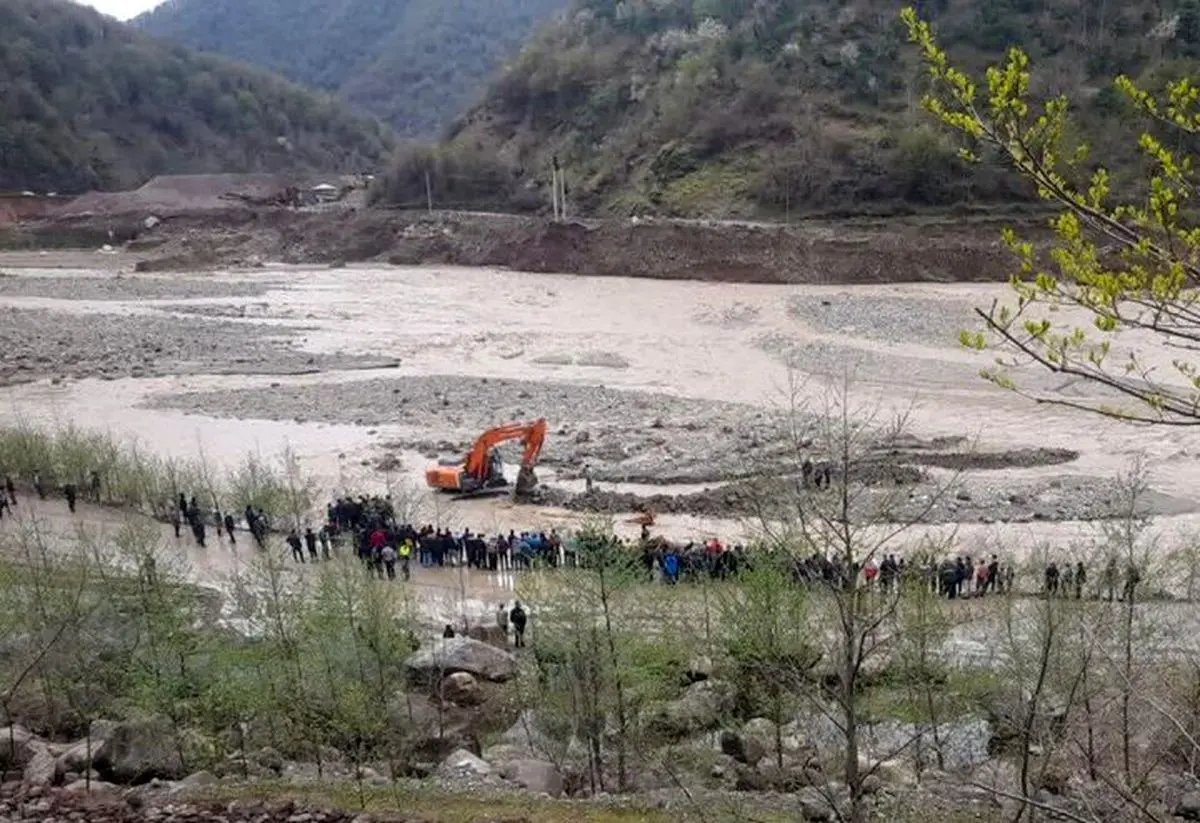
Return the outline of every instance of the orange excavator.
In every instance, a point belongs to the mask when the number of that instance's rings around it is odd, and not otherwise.
[[[491,429],[479,437],[463,461],[441,461],[428,467],[426,474],[427,483],[431,488],[456,494],[456,499],[501,493],[508,485],[503,470],[503,463],[497,447],[506,442],[520,439],[525,447],[514,491],[517,497],[526,496],[538,485],[535,469],[547,432],[547,422],[543,417],[528,423],[513,423]]]

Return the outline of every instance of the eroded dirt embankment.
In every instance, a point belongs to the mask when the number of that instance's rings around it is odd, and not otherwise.
[[[505,267],[525,271],[763,283],[981,282],[1006,280],[1012,272],[1012,257],[1000,241],[1000,227],[1022,221],[969,218],[914,218],[883,221],[804,222],[790,225],[755,223],[616,219],[555,224],[543,218],[505,215],[405,212],[373,209],[307,213],[281,209],[232,209],[226,212],[170,218],[147,230],[144,215],[94,217],[30,224],[0,240],[0,245],[50,247],[98,245],[112,240],[149,254],[142,270],[196,269],[211,266],[251,265],[270,260],[298,263],[385,261],[400,264],[428,263]],[[1025,217],[1029,229],[1037,230],[1035,222]]]

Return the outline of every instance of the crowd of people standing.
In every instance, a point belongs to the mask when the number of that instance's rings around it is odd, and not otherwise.
[[[390,497],[342,497],[327,505],[325,522],[319,528],[289,529],[284,539],[293,560],[300,564],[321,562],[348,547],[371,573],[388,580],[410,579],[415,564],[423,568],[463,567],[489,572],[508,572],[546,566],[589,564],[588,549],[574,537],[565,538],[555,530],[486,535],[480,532],[398,523]],[[815,554],[791,561],[791,576],[798,586],[835,585],[840,588],[859,587],[886,593],[916,584],[953,600],[1016,592],[1016,568],[995,555],[975,559],[968,555],[944,558],[920,557],[909,560],[894,553],[848,567],[840,557]],[[672,585],[708,579],[725,579],[754,564],[755,553],[740,544],[725,543],[717,539],[676,543],[651,535],[646,525],[636,540],[613,539],[611,548],[640,559],[649,580]],[[1045,564],[1038,592],[1048,596],[1080,599],[1093,596],[1110,600],[1132,599],[1143,575],[1132,561],[1122,568],[1116,558],[1109,557],[1094,586],[1086,562]],[[175,536],[180,539],[185,523],[199,547],[206,547],[210,524],[218,537],[237,545],[237,532],[244,527],[261,550],[266,548],[271,525],[264,511],[248,504],[238,519],[231,513],[201,508],[196,496],[180,493],[168,510]],[[11,476],[5,474],[0,492],[0,522],[17,504],[17,488]],[[100,502],[100,477],[93,471],[83,493],[85,498]],[[71,513],[76,511],[79,488],[71,482],[60,488]],[[39,499],[46,500],[49,491],[35,473],[32,485]]]

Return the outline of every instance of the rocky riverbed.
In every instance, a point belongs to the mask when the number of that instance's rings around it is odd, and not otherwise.
[[[704,485],[697,490],[638,493],[599,489],[589,493],[553,486],[543,489],[539,502],[581,512],[612,514],[650,509],[657,514],[685,514],[712,517],[751,517],[771,512],[803,454],[818,462],[829,459],[821,434],[829,429],[808,411],[789,413],[741,404],[609,388],[603,385],[437,375],[376,379],[334,384],[294,385],[163,395],[152,400],[152,406],[228,418],[261,418],[375,426],[392,424],[413,434],[383,443],[381,463],[395,463],[397,453],[418,452],[429,458],[466,453],[477,434],[499,421],[546,416],[553,427],[542,462],[561,479],[578,478],[586,465],[600,484],[634,483],[653,486]],[[989,450],[962,437],[926,439],[880,434],[880,447],[855,456],[856,470],[873,487],[855,498],[856,518],[939,523],[1017,523],[1106,519],[1121,514],[1123,504],[1116,480],[1066,474],[1029,478],[996,477],[999,471],[1071,464],[1079,454],[1065,449]],[[1177,514],[1196,510],[1189,500],[1157,493],[1141,501],[1146,513]],[[508,457],[519,460],[519,449],[509,446]]]
[[[0,307],[0,385],[11,385],[42,379],[86,378],[115,379],[187,374],[253,374],[290,375],[354,369],[386,368],[397,365],[393,358],[303,352],[298,346],[304,329],[277,327],[270,328],[236,323],[138,313],[64,313],[41,309],[7,307]]]
[[[263,295],[277,284],[266,275],[252,279],[235,279],[217,276],[198,276],[148,277],[122,273],[110,277],[94,276],[78,276],[70,273],[37,275],[7,274],[0,270],[0,297],[45,298],[74,301],[136,301],[153,300],[251,297]]]

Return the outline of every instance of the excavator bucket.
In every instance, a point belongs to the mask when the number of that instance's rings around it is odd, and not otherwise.
[[[532,466],[522,466],[518,474],[514,491],[514,495],[519,498],[527,497],[531,496],[538,485],[538,479],[535,471]]]

